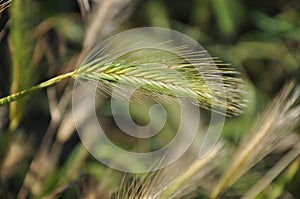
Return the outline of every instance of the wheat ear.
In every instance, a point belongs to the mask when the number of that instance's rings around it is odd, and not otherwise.
[[[192,52],[187,50],[183,47],[177,47],[181,52],[185,52],[185,54],[189,59],[194,61],[194,64],[190,63],[185,59],[173,53],[157,49],[142,49],[126,53],[120,56],[119,52],[127,49],[112,49],[104,54],[98,53],[104,50],[95,48],[88,57],[86,62],[73,71],[53,78],[30,88],[0,99],[0,106],[19,99],[24,96],[28,95],[37,90],[47,87],[67,78],[73,78],[77,80],[88,81],[98,86],[102,93],[109,93],[108,91],[120,85],[130,88],[138,89],[144,95],[148,97],[157,98],[157,95],[162,96],[167,96],[184,99],[195,103],[201,107],[211,110],[217,108],[213,111],[225,110],[227,115],[237,115],[241,113],[245,103],[243,96],[245,90],[245,86],[242,80],[235,76],[239,73],[231,68],[222,67],[223,64],[214,59],[203,56],[197,57],[200,52]],[[215,65],[220,65],[217,69]]]

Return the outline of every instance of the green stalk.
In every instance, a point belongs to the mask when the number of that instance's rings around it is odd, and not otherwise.
[[[10,103],[19,99],[25,96],[29,95],[34,92],[41,89],[52,85],[62,80],[73,76],[76,72],[76,70],[75,69],[74,71],[64,74],[57,76],[39,84],[32,87],[10,95],[2,98],[0,100],[0,106]]]

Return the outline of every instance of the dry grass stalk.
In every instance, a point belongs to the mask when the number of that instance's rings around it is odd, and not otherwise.
[[[116,16],[118,16],[118,20],[123,19],[121,20],[125,20],[131,12],[131,8],[134,2],[134,0],[107,0],[103,1],[99,0],[96,0],[95,3],[96,5],[91,16],[90,15],[91,20],[90,20],[83,45],[84,49],[89,50],[97,43],[101,37],[105,35],[110,31],[111,31],[112,25],[115,25],[116,21]]]
[[[235,182],[248,170],[255,164],[278,147],[282,139],[299,125],[300,119],[300,106],[295,104],[299,98],[300,88],[294,88],[294,83],[291,83],[285,87],[281,93],[267,109],[259,119],[250,132],[241,143],[237,152],[232,161],[231,165],[227,167],[224,174],[211,194],[211,198],[213,199],[217,198],[220,194]]]
[[[202,182],[209,176],[211,171],[214,169],[219,161],[220,155],[220,150],[221,148],[220,145],[213,150],[204,158],[200,159],[194,154],[189,154],[192,152],[190,151],[174,163],[171,165],[158,171],[150,173],[135,176],[128,185],[126,182],[125,177],[122,183],[122,186],[119,191],[115,198],[120,199],[133,199],[137,198],[146,199],[150,198],[153,199],[162,199],[169,198],[167,199],[178,198],[192,198],[192,197],[199,186],[201,187]]]
[[[25,136],[20,133],[13,137],[12,141],[9,146],[9,148],[6,153],[1,166],[0,169],[0,176],[1,180],[3,180],[7,179],[15,174],[21,161],[28,156],[31,151],[32,139],[25,139]]]
[[[9,7],[12,0],[7,0],[5,1],[1,0],[0,3],[0,14],[2,12]]]
[[[254,198],[265,188],[289,165],[300,155],[300,147],[299,140],[298,138],[298,143],[283,157],[268,171],[266,173],[263,177],[259,180],[243,195],[242,199],[250,199]]]

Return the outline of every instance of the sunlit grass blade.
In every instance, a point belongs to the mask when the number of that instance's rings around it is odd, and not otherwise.
[[[199,187],[206,189],[202,186],[207,186],[208,182],[205,180],[208,179],[212,172],[220,162],[223,152],[223,146],[221,143],[205,157],[201,159],[191,150],[186,153],[172,164],[160,170],[153,172],[136,175],[130,178],[126,180],[125,176],[120,189],[116,195],[115,199],[122,199],[149,198],[158,199],[189,198],[193,198],[194,194]],[[159,161],[154,166],[159,166]]]
[[[299,166],[300,158],[299,160],[300,150],[300,144],[298,143],[293,147],[291,151],[290,151],[283,157],[268,171],[266,173],[263,177],[259,180],[243,195],[242,199],[250,199],[254,198],[272,182],[278,175],[291,164],[291,167],[291,170],[295,170],[292,176],[294,176]],[[296,164],[294,165],[290,163],[294,161]],[[278,196],[276,198],[280,196],[278,194]],[[299,141],[299,140],[300,139],[296,140]],[[299,158],[298,159],[298,160],[295,159]],[[292,168],[295,167],[296,166],[296,168]],[[276,193],[276,191],[273,192]]]
[[[12,0],[8,0],[4,1],[0,1],[0,14],[2,12],[9,7]]]
[[[291,83],[284,88],[282,92],[274,101],[257,121],[250,132],[249,135],[244,138],[230,164],[225,171],[225,172],[212,192],[211,197],[213,199],[218,198],[220,194],[233,184],[246,172],[253,166],[276,148],[285,136],[292,131],[299,125],[300,119],[300,104],[297,105],[297,100],[299,100],[300,92],[300,87],[294,88],[294,83]]]

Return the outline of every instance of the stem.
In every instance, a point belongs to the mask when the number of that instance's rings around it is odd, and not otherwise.
[[[160,199],[164,199],[171,198],[172,195],[174,194],[190,181],[191,181],[193,177],[198,174],[200,170],[206,166],[211,162],[214,157],[215,159],[217,152],[220,150],[213,150],[215,151],[211,151],[204,159],[199,159],[190,166],[184,173],[177,177],[173,183],[174,184],[169,185],[166,189],[162,191],[160,195]]]
[[[0,100],[0,106],[10,103],[17,100],[34,92],[41,89],[52,85],[62,80],[73,76],[76,72],[76,70],[73,71],[65,74],[60,75],[46,81],[32,87],[10,95],[2,98]]]

